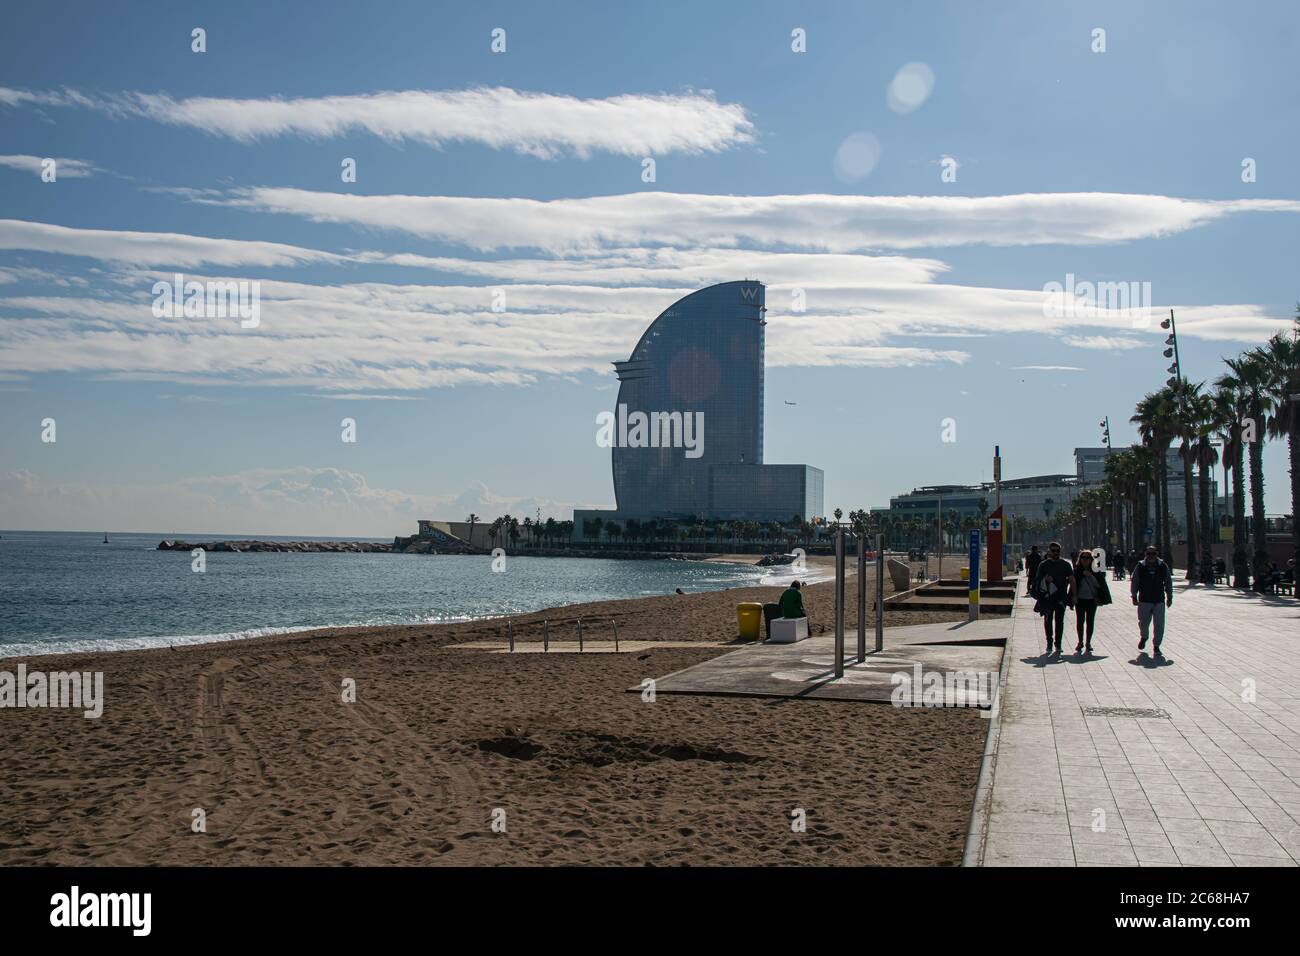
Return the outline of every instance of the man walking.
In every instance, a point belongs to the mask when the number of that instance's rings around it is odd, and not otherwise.
[[[1053,542],[1048,545],[1048,557],[1039,564],[1035,580],[1034,593],[1039,597],[1034,609],[1044,616],[1044,627],[1046,642],[1046,654],[1061,652],[1066,606],[1074,571],[1072,564],[1062,558],[1060,543]]]
[[[1166,608],[1172,606],[1172,576],[1168,565],[1160,559],[1156,547],[1148,544],[1145,553],[1145,558],[1135,566],[1131,579],[1130,589],[1133,604],[1138,608],[1138,620],[1140,633],[1139,650],[1144,650],[1148,639],[1150,628],[1154,621],[1154,636],[1153,653],[1155,658],[1162,658],[1161,646],[1164,634]]]
[[[1037,570],[1042,560],[1042,556],[1039,551],[1037,545],[1033,545],[1030,551],[1025,558],[1028,587],[1027,596],[1034,596]]]

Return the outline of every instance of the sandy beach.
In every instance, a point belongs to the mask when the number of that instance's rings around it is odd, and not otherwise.
[[[958,865],[988,723],[973,710],[908,710],[851,702],[662,696],[649,704],[628,688],[721,654],[736,636],[735,605],[740,600],[776,600],[779,588],[749,588],[566,607],[510,618],[517,641],[541,640],[541,620],[549,620],[551,640],[574,640],[580,615],[590,638],[606,639],[615,620],[621,639],[701,643],[620,654],[499,654],[452,645],[506,639],[506,619],[447,625],[328,630],[182,648],[22,659],[29,669],[103,671],[106,705],[98,721],[64,710],[0,710],[0,864],[275,864],[530,865],[537,864]],[[833,585],[823,582],[806,591],[813,625],[832,623]],[[955,619],[950,615],[890,612],[886,626]],[[791,812],[806,810],[807,832],[792,831]],[[345,680],[356,681],[356,703],[341,700]],[[192,832],[197,809],[205,816],[206,832]]]

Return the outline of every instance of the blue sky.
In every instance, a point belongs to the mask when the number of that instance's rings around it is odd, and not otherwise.
[[[1048,282],[1151,282],[1153,306],[1178,310],[1184,371],[1194,380],[1220,374],[1220,361],[1283,327],[1299,299],[1294,254],[1300,244],[1300,123],[1292,44],[1300,18],[1292,4],[855,4],[486,4],[132,5],[130,14],[60,3],[13,9],[0,48],[0,527],[376,535],[407,533],[414,519],[613,505],[607,451],[595,444],[595,416],[614,401],[609,362],[626,357],[643,327],[678,296],[708,283],[755,276],[769,283],[766,460],[824,467],[827,509],[873,506],[918,484],[988,479],[993,444],[1002,444],[1007,476],[1072,471],[1071,448],[1096,443],[1103,414],[1123,443],[1134,402],[1164,380],[1159,332],[1107,314],[1047,319],[1040,304]],[[246,331],[227,319],[157,320],[150,312],[152,282],[175,273],[261,282],[261,326]],[[1289,512],[1284,452],[1266,449],[1269,512]],[[888,91],[899,76],[933,76],[930,94],[890,107]],[[842,148],[867,137],[879,148],[869,171]],[[57,182],[41,181],[39,159],[59,160]],[[340,442],[341,418],[357,420],[357,442]],[[942,419],[957,420],[957,442],[940,442]],[[191,52],[192,28],[206,29],[207,53]],[[57,421],[57,443],[40,441],[44,418]],[[356,159],[356,183],[340,180],[342,159]],[[956,159],[956,182],[941,181],[943,157]],[[791,51],[792,29],[806,30],[807,52]],[[506,312],[491,312],[491,290],[506,290]],[[490,51],[493,29],[506,30],[506,52]],[[655,159],[656,182],[642,182],[644,157]],[[791,310],[793,288],[805,290],[806,312]],[[1246,157],[1256,160],[1256,182],[1241,181]],[[1094,28],[1105,29],[1105,53],[1092,52]]]

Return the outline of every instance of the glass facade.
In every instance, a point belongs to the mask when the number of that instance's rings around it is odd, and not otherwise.
[[[712,466],[712,501],[710,517],[728,520],[743,519],[789,523],[795,514],[806,520],[822,514],[823,486],[823,471],[807,465],[720,465]]]
[[[670,306],[646,329],[627,360],[614,363],[620,384],[614,413],[618,423],[611,458],[617,512],[603,514],[607,518],[715,518],[789,521],[795,513],[806,519],[822,513],[823,477],[821,470],[802,465],[763,465],[765,289],[761,282],[746,280],[715,285],[690,294]],[[637,412],[652,422],[664,415],[659,426],[637,432]],[[679,423],[694,423],[696,428],[683,431]],[[670,434],[687,442],[668,440]]]

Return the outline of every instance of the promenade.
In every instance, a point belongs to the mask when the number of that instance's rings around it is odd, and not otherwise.
[[[1231,589],[1177,584],[1160,662],[1137,650],[1136,610],[1128,599],[1128,582],[1110,582],[1116,603],[1099,610],[1092,659],[1074,656],[1073,612],[1069,612],[1062,656],[1045,656],[1042,622],[1023,593],[1023,580],[1007,649],[1006,680],[967,848],[967,865],[1077,866],[1199,865],[1294,866],[1300,858],[1300,605],[1293,598],[1268,598]]]

